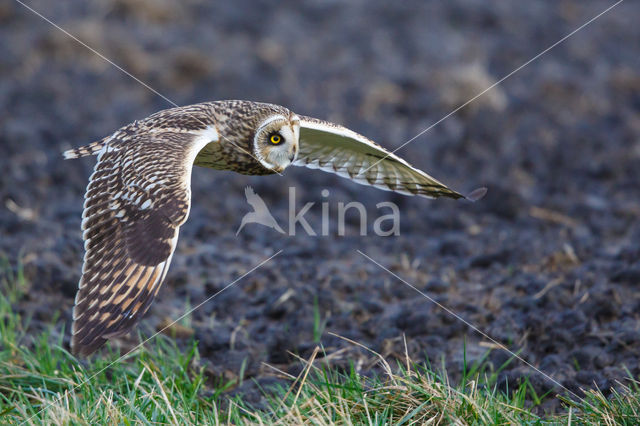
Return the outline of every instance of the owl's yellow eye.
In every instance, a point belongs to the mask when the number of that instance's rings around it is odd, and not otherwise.
[[[269,140],[272,144],[276,145],[280,144],[283,140],[282,136],[280,134],[276,133],[275,133],[270,136]]]

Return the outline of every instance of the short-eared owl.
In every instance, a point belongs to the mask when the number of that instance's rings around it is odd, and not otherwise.
[[[349,178],[359,183],[410,195],[459,198],[464,197],[363,136],[338,125],[296,114],[281,106],[245,101],[219,101],[165,110],[125,126],[101,140],[80,148],[65,152],[66,159],[97,154],[97,162],[86,191],[82,225],[85,248],[84,264],[73,311],[72,349],[76,354],[89,355],[108,339],[126,333],[140,320],[154,299],[167,273],[177,243],[179,227],[187,220],[191,202],[190,179],[193,164],[201,166],[253,175],[280,173],[290,165],[317,168]],[[482,196],[481,190],[466,198]]]

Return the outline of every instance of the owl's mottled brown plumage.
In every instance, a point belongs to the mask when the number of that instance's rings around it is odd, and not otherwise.
[[[85,355],[92,353],[108,339],[128,332],[148,310],[166,275],[178,238],[179,227],[187,220],[191,202],[190,179],[193,164],[254,175],[278,173],[291,164],[317,168],[336,173],[362,183],[410,195],[458,197],[462,196],[364,137],[339,126],[312,118],[299,116],[281,106],[245,101],[218,101],[164,110],[123,127],[108,137],[83,147],[64,152],[67,159],[97,154],[98,160],[86,191],[82,226],[85,243],[84,263],[73,314],[72,348],[75,353]],[[274,133],[281,137],[278,143],[269,143]]]

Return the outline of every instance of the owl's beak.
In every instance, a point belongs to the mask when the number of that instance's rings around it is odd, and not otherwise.
[[[297,145],[293,145],[291,152],[289,155],[289,159],[291,163],[293,163],[297,157],[298,151],[298,147]]]

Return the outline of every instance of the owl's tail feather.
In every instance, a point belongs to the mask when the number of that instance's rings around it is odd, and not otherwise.
[[[68,150],[63,153],[64,159],[73,159],[86,156],[93,155],[97,155],[103,148],[106,145],[108,138],[106,138],[99,141],[96,141],[89,144],[81,147]]]

